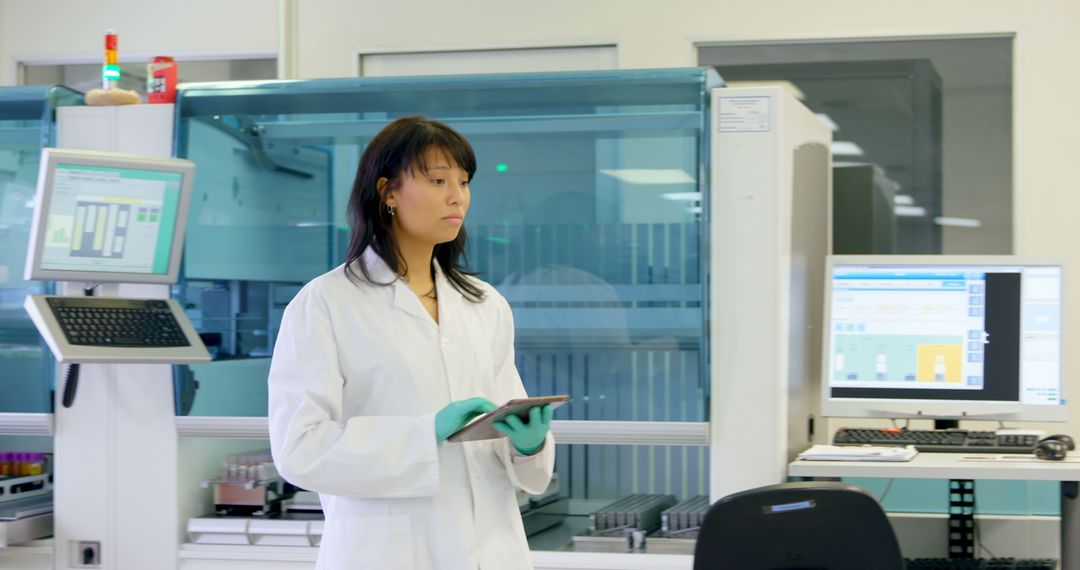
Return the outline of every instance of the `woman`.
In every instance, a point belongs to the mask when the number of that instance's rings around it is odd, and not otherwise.
[[[477,167],[472,148],[462,136],[441,123],[412,116],[392,122],[372,140],[362,156],[348,206],[352,232],[346,263],[308,283],[286,307],[269,374],[269,422],[273,458],[283,478],[298,486],[319,492],[326,517],[317,569],[503,570],[532,568],[514,487],[536,494],[545,492],[553,471],[555,444],[549,430],[551,407],[531,409],[527,424],[514,417],[497,426],[507,438],[458,444],[444,441],[472,418],[495,408],[495,403],[526,396],[514,363],[512,315],[507,301],[489,285],[467,275],[459,264],[467,237],[462,225],[470,203],[469,184]]]

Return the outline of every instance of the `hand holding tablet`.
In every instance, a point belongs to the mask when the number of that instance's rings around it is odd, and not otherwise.
[[[524,422],[529,422],[529,411],[532,407],[550,405],[554,409],[570,401],[569,395],[557,395],[509,400],[491,412],[479,417],[447,438],[447,441],[455,442],[474,441],[507,437],[504,433],[496,430],[492,423],[499,421],[504,421],[510,415],[516,416]]]

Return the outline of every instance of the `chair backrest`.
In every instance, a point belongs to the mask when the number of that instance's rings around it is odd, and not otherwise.
[[[883,510],[872,495],[853,485],[830,482],[799,482],[768,486],[733,494],[718,501],[710,507],[698,535],[693,570],[737,569],[742,570],[904,570],[904,562],[893,530]]]

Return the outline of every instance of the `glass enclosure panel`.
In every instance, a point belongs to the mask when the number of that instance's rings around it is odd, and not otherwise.
[[[834,129],[834,244],[836,253],[897,253],[1012,254],[1012,93],[1013,39],[1012,35],[874,40],[755,42],[700,46],[699,64],[715,66],[731,87],[746,82],[781,82]]]
[[[981,515],[1059,516],[1061,504],[1061,483],[1054,481],[977,480],[975,486],[975,511]],[[949,481],[942,479],[890,479],[868,478],[844,478],[844,481],[861,487],[872,493],[888,512],[923,513],[949,513]]]
[[[59,106],[82,104],[82,95],[63,87],[19,87],[0,89],[0,413],[45,413],[53,411],[51,398],[53,359],[22,306],[26,295],[44,293],[51,283],[23,281],[26,254],[29,242],[41,147],[54,142],[54,109]]]
[[[668,502],[677,503],[708,495],[708,448],[703,446],[558,445],[556,456],[556,474],[552,489],[548,494],[522,500],[522,514],[532,550],[581,550],[585,548],[573,538],[588,534],[591,514],[632,495],[670,496]],[[661,529],[649,529],[653,537]]]
[[[706,419],[704,230],[703,206],[707,198],[707,90],[720,82],[711,69],[499,75],[444,78],[389,78],[197,85],[180,90],[179,153],[199,164],[186,242],[182,300],[217,359],[212,364],[190,368],[185,376],[194,390],[193,415],[264,415],[266,369],[283,308],[305,282],[343,262],[349,232],[344,213],[359,158],[367,142],[386,124],[401,116],[420,114],[447,122],[470,140],[479,158],[468,221],[467,264],[507,298],[515,315],[518,366],[529,393],[571,393],[575,399],[559,417],[578,419],[702,421]]]
[[[662,497],[672,504],[697,499],[707,508],[709,470],[707,446],[560,445],[556,449],[555,475],[547,491],[539,495],[530,495],[518,490],[518,501],[530,547],[534,550],[576,550],[574,536],[580,537],[590,528],[590,515],[630,496],[649,495]],[[270,449],[267,440],[185,437],[180,440],[179,449],[181,495],[205,493],[206,501],[191,501],[186,506],[188,517],[216,517],[210,496],[213,491],[201,483],[218,476],[229,455]],[[294,518],[274,512],[265,518]],[[648,528],[650,537],[656,538],[660,529]],[[321,518],[322,512],[315,512],[311,518]]]

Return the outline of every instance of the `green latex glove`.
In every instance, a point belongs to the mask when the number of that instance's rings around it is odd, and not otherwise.
[[[553,414],[553,407],[549,404],[542,406],[535,406],[529,409],[529,421],[527,425],[516,415],[508,415],[504,421],[494,422],[493,427],[508,436],[517,451],[524,455],[530,455],[538,451],[545,441]]]
[[[443,442],[451,435],[459,430],[475,417],[495,410],[497,406],[488,399],[481,397],[475,397],[470,399],[454,401],[448,404],[435,414],[435,428],[437,444]]]

